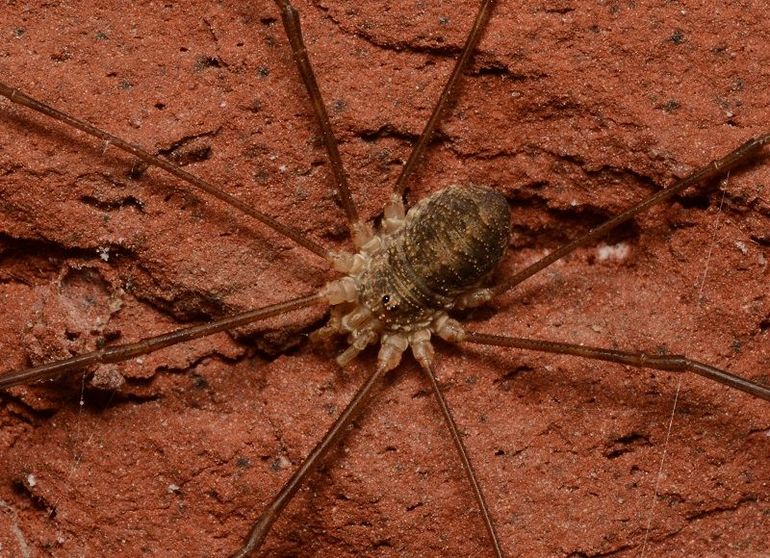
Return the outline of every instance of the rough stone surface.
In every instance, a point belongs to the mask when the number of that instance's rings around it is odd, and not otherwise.
[[[343,372],[335,369],[332,352],[310,346],[305,334],[322,323],[323,308],[282,317],[229,336],[223,334],[96,371],[95,389],[90,374],[7,391],[0,410],[0,556],[224,556],[235,549],[259,513],[352,395],[374,362],[370,353]],[[770,127],[770,43],[763,1],[712,4],[501,0],[452,112],[408,191],[412,201],[451,183],[473,182],[498,188],[511,202],[514,229],[507,270],[524,264]],[[770,415],[768,404],[697,378],[555,356],[439,344],[438,367],[509,556],[756,556],[770,551]],[[191,322],[310,293],[331,276],[317,257],[154,170],[142,171],[132,158],[3,100],[0,104],[0,270],[2,371],[10,370],[169,330]],[[156,152],[169,153],[195,173],[331,247],[347,246],[346,226],[330,190],[330,171],[272,1],[246,2],[4,4],[0,33],[0,79]],[[489,307],[466,316],[472,329],[604,346],[680,352],[760,381],[770,382],[770,157],[701,192],[694,190],[626,225],[603,246],[581,249]],[[427,384],[409,358],[276,525],[264,556],[473,556],[490,554],[484,528]],[[362,215],[375,219],[446,78],[476,9],[476,1],[387,2],[298,0],[311,52]]]

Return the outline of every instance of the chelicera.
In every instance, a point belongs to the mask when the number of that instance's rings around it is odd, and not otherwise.
[[[208,325],[126,347],[111,348],[7,376],[0,385],[8,386],[57,374],[89,364],[122,360],[149,352],[167,344],[315,304],[332,304],[332,316],[329,326],[317,334],[322,337],[342,332],[349,334],[349,347],[337,359],[344,366],[369,344],[380,344],[378,367],[332,429],[275,500],[255,528],[249,542],[239,555],[246,555],[256,550],[272,524],[306,475],[328,449],[363,404],[382,373],[395,367],[408,345],[431,379],[436,395],[442,400],[433,374],[431,334],[450,341],[529,348],[550,352],[574,354],[638,366],[694,371],[767,399],[768,388],[733,376],[715,368],[679,357],[602,349],[497,336],[466,330],[449,316],[448,310],[479,305],[498,295],[649,206],[668,199],[690,185],[719,176],[752,157],[770,138],[762,135],[695,173],[692,177],[626,212],[606,225],[496,285],[488,281],[507,243],[508,225],[504,222],[500,196],[480,187],[454,187],[435,193],[406,214],[401,203],[406,180],[414,164],[408,164],[385,211],[381,234],[374,234],[358,218],[344,182],[344,174],[324,115],[320,117],[357,254],[328,253],[316,243],[219,193],[214,194],[245,210],[324,258],[347,277],[329,283],[321,292]],[[404,253],[421,247],[436,253],[454,233],[441,230],[444,223],[460,227],[453,232],[480,230],[478,245],[465,244],[469,252],[458,259],[456,251],[446,250],[450,262],[439,254],[420,253],[409,259]],[[445,417],[455,438],[497,554],[502,553],[491,519],[450,414],[445,409]],[[469,215],[461,212],[459,221],[435,206],[443,204],[475,205],[480,213],[489,208],[493,225],[476,227],[480,223],[461,220]],[[287,2],[279,2],[300,65],[305,64],[296,14]],[[493,3],[485,2],[454,76],[459,76],[479,36]],[[142,153],[112,137],[90,130],[114,146],[125,147],[151,165],[165,166],[160,160]],[[14,101],[47,112],[45,108],[9,86],[0,91]],[[423,135],[413,159],[415,165],[431,136],[430,126]],[[308,67],[302,72],[313,96],[318,93]],[[177,167],[165,164],[166,171],[196,182]],[[440,114],[451,88],[447,88],[436,114]],[[434,243],[419,238],[420,233],[434,237]],[[407,262],[397,274],[394,266],[399,262]],[[447,244],[463,247],[462,239]]]

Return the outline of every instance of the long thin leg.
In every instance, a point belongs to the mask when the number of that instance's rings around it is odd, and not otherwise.
[[[61,374],[76,371],[93,364],[121,362],[142,355],[147,354],[172,345],[242,326],[256,321],[283,314],[324,302],[324,297],[320,294],[312,294],[284,302],[230,316],[204,324],[181,329],[137,342],[111,346],[63,360],[49,363],[0,376],[0,389],[54,377]]]
[[[335,180],[336,188],[347,219],[351,237],[358,238],[361,225],[359,216],[351,194],[343,164],[339,152],[336,138],[332,130],[325,106],[302,36],[299,13],[288,0],[275,0],[280,10],[285,31],[291,46],[293,55],[303,82],[308,93],[320,128],[324,144],[329,157]]]
[[[494,0],[483,0],[475,19],[472,29],[469,33],[461,53],[432,113],[400,174],[394,187],[394,193],[403,197],[407,182],[422,157],[434,131],[445,112],[449,100],[453,94],[457,83],[461,75],[471,58],[474,50],[479,41],[493,8]]]
[[[660,355],[636,351],[626,351],[533,339],[493,335],[470,331],[466,331],[464,342],[532,350],[550,353],[575,355],[591,359],[612,362],[636,367],[678,372],[690,372],[749,394],[755,397],[770,401],[770,387],[765,386],[740,377],[720,369],[688,358],[682,355]]]
[[[452,438],[477,501],[496,557],[503,558],[503,552],[485,498],[464,444],[449,407],[439,385],[432,364],[420,362],[421,366],[430,380],[433,391],[439,404],[446,423],[450,431]]]
[[[702,167],[686,178],[665,189],[656,193],[593,229],[584,235],[554,251],[536,262],[520,271],[491,289],[493,296],[498,295],[517,285],[582,246],[601,237],[617,226],[628,221],[641,212],[653,206],[671,198],[688,187],[723,175],[732,169],[744,163],[757,154],[765,144],[770,143],[770,132],[750,140],[723,157]]]
[[[309,474],[315,469],[329,449],[333,447],[348,425],[363,408],[368,401],[370,392],[387,369],[378,366],[375,371],[362,386],[322,439],[310,453],[302,464],[285,484],[253,526],[244,545],[239,551],[232,555],[232,558],[247,558],[262,545],[273,524]]]
[[[319,243],[297,230],[281,223],[269,216],[249,206],[240,200],[172,163],[164,159],[154,156],[140,146],[128,142],[88,123],[56,109],[27,95],[19,90],[0,82],[0,94],[15,103],[46,115],[67,125],[106,142],[105,146],[114,145],[120,149],[133,155],[149,165],[160,168],[196,188],[201,190],[265,224],[277,232],[324,259],[328,257],[329,251]]]

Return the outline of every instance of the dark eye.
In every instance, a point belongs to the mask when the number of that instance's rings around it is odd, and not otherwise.
[[[398,311],[399,307],[399,305],[395,303],[389,307],[388,304],[391,300],[390,296],[386,294],[382,296],[381,301],[383,306],[386,311],[390,312],[394,312]]]

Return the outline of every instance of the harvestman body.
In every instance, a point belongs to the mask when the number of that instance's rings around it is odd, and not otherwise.
[[[118,362],[176,343],[317,304],[328,304],[331,308],[330,324],[315,334],[321,338],[346,333],[349,346],[337,359],[343,367],[370,344],[379,344],[377,367],[327,433],[255,523],[247,542],[235,556],[248,556],[257,551],[286,504],[366,402],[382,374],[396,367],[408,347],[430,380],[476,498],[495,554],[503,554],[493,522],[460,435],[434,375],[432,335],[449,341],[531,349],[553,353],[575,355],[640,367],[693,372],[769,401],[769,388],[682,356],[648,354],[486,334],[467,330],[449,314],[453,309],[477,306],[517,285],[554,262],[653,205],[667,200],[691,185],[717,177],[753,157],[770,139],[770,134],[752,140],[670,188],[663,190],[496,285],[489,284],[490,276],[504,255],[510,234],[510,217],[507,202],[500,194],[480,186],[454,186],[435,193],[406,212],[402,201],[406,182],[427,145],[455,84],[479,39],[494,2],[484,1],[457,65],[386,206],[381,230],[375,233],[359,219],[348,188],[336,144],[302,40],[297,13],[287,1],[277,0],[300,72],[313,101],[357,253],[330,252],[315,241],[265,215],[172,164],[122,140],[45,105],[11,87],[0,84],[0,95],[82,130],[163,169],[256,218],[324,259],[344,277],[330,282],[318,293],[127,345],[115,346],[0,377],[0,388],[51,377],[97,363]]]

